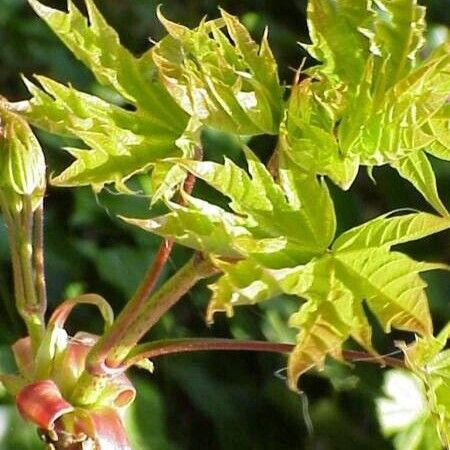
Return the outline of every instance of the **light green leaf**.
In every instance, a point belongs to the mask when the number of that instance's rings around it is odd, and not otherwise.
[[[339,140],[342,144],[342,150],[345,155],[359,155],[363,165],[380,165],[394,162],[401,158],[432,144],[436,138],[426,132],[426,125],[441,109],[445,104],[448,90],[450,54],[428,59],[424,64],[403,78],[388,90],[380,80],[384,73],[384,68],[378,73],[374,58],[369,59],[366,74],[360,85],[354,98],[349,98],[348,106],[339,126]]]
[[[337,265],[339,279],[350,289],[366,300],[370,308],[383,326],[386,332],[390,332],[392,326],[399,329],[415,332],[423,336],[432,336],[432,324],[425,290],[426,284],[419,276],[419,272],[440,268],[444,265],[435,264],[419,263],[398,252],[389,252],[382,248],[370,248],[361,250],[337,252],[333,255]]]
[[[189,203],[187,207],[172,203],[167,203],[173,212],[162,216],[147,220],[123,218],[126,222],[140,227],[148,231],[175,241],[185,246],[223,258],[241,258],[253,255],[263,264],[273,269],[280,265],[293,265],[298,261],[308,260],[316,251],[306,244],[295,242],[291,243],[283,234],[268,233],[263,229],[259,229],[254,219],[230,213],[221,208],[201,200],[185,195],[185,200]],[[273,226],[274,232],[277,227]]]
[[[186,177],[186,171],[178,165],[174,165],[163,161],[159,161],[153,165],[151,180],[153,191],[151,202],[151,206],[161,200],[168,201],[173,197],[177,189],[184,181]]]
[[[54,9],[40,3],[36,0],[28,0],[38,15],[43,19],[78,59],[82,61],[93,73],[100,84],[111,87],[127,100],[142,109],[152,113],[155,117],[159,117],[166,123],[185,122],[184,115],[171,98],[158,80],[155,66],[153,60],[152,51],[148,51],[140,58],[135,57],[121,45],[120,40],[115,30],[109,26],[96,7],[93,0],[85,0],[88,14],[87,18],[79,11],[72,1],[68,0],[68,13]]]
[[[279,171],[279,185],[251,151],[247,149],[246,154],[250,174],[227,159],[224,165],[211,162],[176,160],[181,165],[231,199],[230,207],[234,213],[184,194],[187,206],[167,203],[172,211],[166,215],[147,220],[124,219],[128,222],[164,237],[208,254],[223,271],[224,275],[212,286],[213,295],[208,314],[210,320],[216,311],[224,311],[231,315],[234,306],[240,304],[251,304],[265,300],[281,292],[278,282],[282,279],[285,286],[289,285],[289,280],[294,279],[298,287],[298,266],[316,255],[321,255],[331,243],[335,232],[336,222],[333,205],[326,184],[294,169],[286,169],[284,162]]]
[[[441,217],[426,213],[414,213],[396,217],[381,216],[352,229],[344,233],[335,240],[332,249],[337,252],[356,250],[360,250],[377,247],[384,247],[388,249],[393,245],[413,241],[450,228],[450,219]]]
[[[419,62],[418,53],[424,43],[424,8],[418,5],[416,0],[368,0],[357,2],[346,0],[310,0],[308,8],[308,20],[312,44],[305,47],[323,64],[307,69],[306,74],[311,76],[293,87],[287,114],[280,132],[280,149],[306,172],[326,175],[342,188],[348,189],[355,179],[359,165],[374,166],[389,164],[395,167],[418,156],[420,151],[427,151],[448,160],[448,139],[449,131],[448,94],[450,87],[450,62],[449,43],[445,43],[423,62]],[[416,187],[441,214],[446,214],[446,209],[440,201],[432,182],[427,189],[421,183],[421,179],[430,177],[431,168],[423,166],[414,177],[409,177]],[[350,41],[353,52],[346,51]]]
[[[416,66],[418,53],[425,43],[424,30],[425,32],[425,7],[417,5],[417,0],[375,0],[375,4],[380,10],[378,15],[378,19],[375,25],[374,40],[373,44],[379,51],[379,56],[387,61],[384,71],[384,82],[387,88],[392,85]]]
[[[154,51],[154,58],[166,87],[176,101],[186,112],[204,123],[220,130],[247,135],[266,133],[276,134],[283,110],[283,89],[280,85],[277,72],[277,65],[271,52],[265,35],[260,46],[253,41],[245,28],[236,18],[221,10],[222,19],[214,21],[203,21],[196,30],[192,30],[169,21],[159,12],[159,18],[170,35],[156,45]],[[220,29],[225,27],[229,37]]]
[[[64,186],[92,185],[95,190],[101,190],[106,183],[115,183],[120,190],[126,180],[136,173],[148,169],[154,163],[163,158],[182,154],[175,144],[179,134],[152,116],[145,113],[127,111],[93,96],[63,85],[44,77],[37,77],[43,89],[27,81],[28,86],[33,96],[26,109],[21,112],[26,118],[39,127],[56,134],[75,136],[81,139],[91,149],[67,149],[76,159],[69,168],[52,180],[55,185]]]
[[[212,296],[209,303],[207,313],[207,322],[213,323],[213,317],[216,312],[226,312],[227,316],[232,317],[234,306],[247,305],[251,305],[270,298],[280,294],[281,290],[273,274],[262,266],[251,257],[236,263],[231,263],[219,260],[215,260],[215,264],[221,269],[224,274],[215,282],[209,286],[212,292]]]
[[[334,262],[329,258],[324,258],[313,265],[312,269],[313,279],[312,284],[301,295],[308,300],[290,319],[290,325],[300,329],[296,345],[289,357],[288,374],[290,387],[296,389],[298,378],[304,373],[313,367],[323,368],[325,357],[329,355],[336,359],[342,360],[342,345],[352,335],[367,348],[371,350],[371,337],[370,328],[361,308],[359,299],[340,281],[335,276]]]
[[[336,230],[336,219],[334,205],[325,180],[317,180],[315,176],[306,175],[297,170],[295,167],[282,162],[279,172],[279,182],[290,204],[299,210],[299,215],[302,219],[302,222],[307,222],[314,235],[315,242],[321,243],[323,248],[328,248],[334,238]]]
[[[199,178],[203,180],[231,199],[230,207],[240,215],[247,216],[254,232],[268,238],[285,237],[294,249],[311,254],[320,254],[328,246],[334,233],[334,211],[326,185],[318,183],[315,177],[301,177],[295,183],[287,168],[281,175],[283,189],[277,185],[267,170],[252,152],[247,149],[246,154],[251,177],[242,169],[227,159],[224,165],[208,162],[182,161],[181,164]]]
[[[303,171],[308,174],[316,174],[327,175],[338,185],[344,189],[348,189],[356,177],[358,170],[358,158],[347,158],[341,154],[333,127],[335,118],[333,109],[335,102],[339,102],[339,99],[328,98],[326,102],[319,99],[320,92],[315,92],[317,83],[312,83],[309,78],[298,84],[293,86],[287,112],[280,130],[280,149],[282,154],[286,155]]]
[[[438,158],[445,160],[450,161],[450,104],[447,103],[444,107],[429,120],[427,124],[428,128],[427,132],[435,137],[435,141],[425,150]]]
[[[152,219],[141,220],[122,217],[126,222],[137,226],[155,234],[171,239],[181,244],[209,254],[230,258],[237,258],[242,257],[241,252],[235,247],[234,242],[237,238],[246,237],[251,238],[251,234],[248,230],[246,220],[235,215],[226,212],[220,208],[203,201],[191,198],[189,202],[190,208],[170,203],[171,213]]]
[[[414,186],[435,209],[436,211],[445,216],[449,216],[449,213],[439,197],[435,176],[431,165],[424,152],[420,151],[409,154],[410,155],[394,163],[393,165],[401,176],[411,182]]]
[[[336,1],[328,0],[309,0],[307,12],[308,24],[312,44],[305,47],[312,56],[323,64],[320,68],[320,72],[331,78],[337,77],[347,84],[354,85],[358,83],[363,72],[367,55],[369,51],[369,41],[363,31],[366,25],[370,21],[372,14],[369,1],[340,0]],[[351,48],[351,53],[347,50]]]
[[[88,149],[70,148],[65,149],[76,159],[71,166],[53,179],[53,183],[60,186],[90,185],[98,192],[105,184],[114,183],[117,190],[128,191],[125,182],[138,172],[150,171],[153,164],[166,157],[180,156],[191,157],[181,138],[188,124],[188,117],[177,105],[158,79],[151,49],[140,58],[135,57],[121,45],[116,32],[108,25],[91,0],[86,0],[87,18],[69,0],[67,13],[43,5],[35,0],[30,0],[31,5],[76,56],[88,66],[101,84],[114,89],[135,107],[137,111],[130,111],[43,77],[37,77],[42,89],[26,80],[27,85],[33,97],[27,104],[18,104],[22,114],[35,125],[52,133],[79,138],[87,145]]]

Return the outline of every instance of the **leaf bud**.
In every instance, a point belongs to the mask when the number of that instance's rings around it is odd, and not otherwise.
[[[21,210],[24,197],[31,198],[34,210],[40,203],[44,194],[46,183],[46,166],[44,156],[39,143],[28,124],[23,118],[8,110],[7,103],[0,98],[0,189],[3,193],[9,207],[16,210]]]

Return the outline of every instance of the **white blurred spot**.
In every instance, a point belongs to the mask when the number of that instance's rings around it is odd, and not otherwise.
[[[384,433],[388,435],[405,428],[418,420],[426,411],[426,400],[420,380],[413,375],[401,370],[391,370],[385,374],[384,390],[386,397],[377,399],[376,403],[379,421]]]

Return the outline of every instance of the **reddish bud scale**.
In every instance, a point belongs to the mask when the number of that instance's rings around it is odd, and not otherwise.
[[[47,430],[53,430],[55,425],[56,420],[65,414],[74,411],[74,407],[66,401],[62,396],[57,385],[51,380],[45,380],[33,383],[24,387],[16,397],[16,403],[20,413],[25,419],[34,423],[40,428]]]
[[[105,301],[96,296],[85,296],[79,299],[66,302],[57,309],[50,320],[46,333],[35,356],[30,337],[22,338],[14,344],[13,349],[17,365],[21,375],[17,389],[12,393],[16,393],[16,403],[19,411],[24,419],[36,425],[43,440],[56,449],[78,449],[89,442],[97,450],[127,450],[131,449],[122,420],[122,411],[134,401],[136,391],[123,370],[115,369],[114,372],[105,374],[105,379],[93,397],[97,399],[91,404],[82,406],[76,395],[76,389],[86,365],[86,357],[99,337],[88,333],[78,333],[72,338],[68,338],[62,327],[73,307],[79,303],[91,303],[100,307],[107,322],[111,320],[111,315]]]

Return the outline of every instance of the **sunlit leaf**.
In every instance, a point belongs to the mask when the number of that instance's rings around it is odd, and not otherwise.
[[[448,159],[449,135],[448,93],[450,88],[450,61],[449,44],[445,43],[422,62],[418,55],[424,44],[425,9],[414,0],[369,0],[362,2],[352,2],[345,0],[311,0],[308,5],[308,21],[312,44],[305,47],[321,64],[304,71],[309,77],[294,85],[287,113],[280,132],[281,151],[289,155],[298,166],[308,173],[326,175],[344,189],[348,189],[355,179],[359,164],[370,167],[388,164],[394,167],[418,189],[431,205],[441,214],[448,214],[438,195],[431,167],[423,152],[427,151],[443,159]]]
[[[44,5],[36,0],[28,0],[36,12],[50,27],[78,59],[82,61],[93,73],[100,84],[111,87],[124,97],[128,101],[160,118],[166,123],[175,123],[184,116],[157,79],[157,75],[151,51],[146,52],[142,57],[137,58],[121,45],[117,32],[109,26],[96,7],[93,0],[86,0],[86,6],[88,13],[88,17],[84,16],[71,0],[67,1],[68,9],[67,13]]]
[[[281,293],[280,287],[273,273],[269,271],[252,259],[250,258],[236,263],[229,263],[219,260],[216,263],[224,273],[217,281],[209,286],[212,292],[212,295],[208,306],[207,317],[208,322],[212,322],[215,312],[226,312],[227,316],[232,317],[234,306],[245,305],[251,305],[275,296]]]
[[[380,9],[375,27],[372,46],[376,49],[376,54],[382,58],[386,63],[384,70],[384,82],[387,88],[400,79],[412,68],[416,67],[418,60],[418,53],[425,43],[425,7],[419,6],[417,0],[379,0],[375,2],[374,7]]]
[[[260,45],[254,42],[245,28],[235,17],[221,10],[222,19],[212,21],[203,21],[197,29],[191,30],[183,26],[169,21],[159,12],[159,18],[170,35],[155,46],[154,58],[166,87],[176,101],[186,112],[200,121],[220,130],[246,135],[268,133],[273,134],[277,132],[283,109],[283,91],[278,79],[277,67],[265,34]],[[222,29],[226,28],[227,35]]]
[[[427,124],[430,131],[426,130],[435,137],[435,139],[426,150],[437,158],[449,161],[450,159],[450,104],[447,103],[439,112],[435,114],[431,120]]]
[[[294,327],[300,329],[296,345],[289,357],[288,375],[291,388],[296,388],[297,381],[300,375],[314,367],[323,368],[325,357],[330,355],[337,359],[342,359],[341,351],[343,343],[354,333],[359,336],[361,324],[369,330],[367,321],[357,308],[358,300],[344,284],[335,277],[335,270],[333,261],[326,257],[314,264],[312,271],[313,281],[310,287],[300,294],[308,301],[301,307],[299,312],[291,316],[289,323]],[[370,347],[370,333],[366,344]]]
[[[69,148],[65,149],[76,159],[71,166],[52,180],[54,184],[62,186],[90,185],[98,192],[105,184],[114,183],[117,189],[126,191],[125,182],[136,173],[150,170],[153,164],[165,157],[181,156],[190,157],[178,143],[188,123],[186,114],[177,106],[158,79],[151,49],[140,58],[136,58],[122,46],[116,33],[105,21],[91,0],[87,1],[88,18],[84,17],[70,0],[67,13],[43,5],[35,0],[30,0],[32,6],[77,57],[87,65],[101,84],[113,88],[135,107],[135,112],[111,104],[94,96],[83,93],[44,77],[37,77],[42,89],[28,81],[27,85],[33,97],[28,103],[17,106],[25,117],[39,127],[52,133],[80,138],[89,148]]]
[[[397,162],[394,165],[400,175],[404,178],[411,182],[414,186],[436,210],[443,215],[450,215],[440,199],[438,194],[435,176],[433,170],[429,161],[422,150],[417,152],[413,153]]]
[[[261,237],[277,238],[281,236],[287,238],[288,242],[299,250],[313,253],[322,251],[330,244],[335,228],[335,221],[333,208],[326,185],[318,183],[314,177],[305,177],[296,172],[289,173],[290,169],[280,170],[280,185],[276,184],[267,170],[251,152],[247,150],[246,155],[251,177],[243,170],[227,159],[223,166],[215,163],[188,161],[182,164],[195,175],[206,182],[231,199],[230,207],[240,215],[248,216],[254,233],[262,233]],[[301,235],[297,232],[301,229]]]
[[[309,53],[323,64],[321,71],[329,77],[336,77],[346,83],[356,85],[359,81],[364,69],[367,54],[369,50],[369,41],[362,31],[366,25],[370,25],[371,13],[368,1],[341,0],[337,2],[330,0],[310,0],[308,4],[308,25],[312,44],[305,46]],[[351,48],[351,53],[347,50]]]
[[[280,151],[287,156],[303,171],[308,174],[316,174],[327,175],[338,185],[346,189],[353,183],[358,171],[358,157],[348,158],[341,154],[334,130],[335,113],[334,108],[339,108],[334,103],[340,101],[338,94],[335,98],[330,94],[326,105],[320,99],[321,92],[314,92],[318,83],[312,83],[309,78],[298,84],[293,86],[285,119],[280,130]]]
[[[124,218],[125,221],[151,232],[174,240],[183,245],[218,256],[237,258],[242,255],[237,248],[233,248],[234,239],[246,236],[252,237],[246,226],[246,222],[243,218],[227,213],[220,208],[202,201],[193,198],[190,202],[190,208],[171,203],[172,212],[166,215],[152,219],[134,219]]]
[[[434,233],[448,229],[450,226],[450,219],[437,216],[425,213],[414,213],[395,217],[381,216],[352,229],[344,233],[336,239],[333,245],[333,250],[337,251],[348,250],[360,250],[377,247],[384,247],[389,248],[394,245],[422,238]]]
[[[432,335],[432,328],[431,317],[425,292],[426,283],[418,276],[420,272],[442,267],[442,265],[419,263],[398,252],[388,252],[381,248],[363,250],[337,252],[334,256],[340,270],[338,276],[348,287],[366,299],[369,306],[382,324],[386,332],[390,332],[391,326],[404,330],[413,331],[426,336]]]

